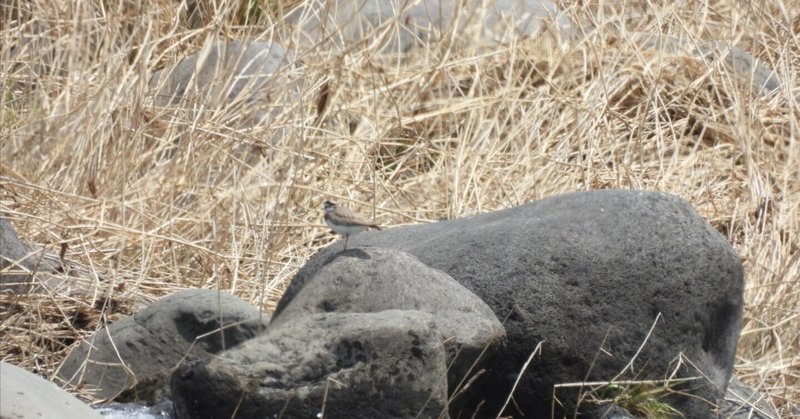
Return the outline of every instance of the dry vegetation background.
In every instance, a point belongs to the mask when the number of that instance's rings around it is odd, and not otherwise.
[[[340,53],[299,55],[304,65],[286,71],[300,95],[291,100],[275,95],[281,114],[268,126],[246,129],[233,123],[248,110],[198,106],[180,111],[156,108],[148,79],[151,73],[198,49],[209,38],[274,38],[282,28],[275,18],[293,3],[222,0],[202,3],[202,8],[172,0],[100,0],[61,2],[1,0],[0,33],[0,206],[23,240],[66,258],[75,273],[67,285],[88,292],[72,295],[65,287],[26,295],[0,295],[0,358],[50,378],[71,346],[97,328],[173,291],[197,287],[227,290],[270,312],[297,269],[315,252],[336,239],[322,223],[322,202],[329,198],[349,203],[386,226],[428,222],[513,206],[565,192],[607,188],[649,189],[670,192],[687,200],[737,248],[747,272],[745,320],[736,363],[736,376],[763,391],[787,418],[800,405],[800,129],[797,97],[800,77],[800,3],[786,1],[564,2],[579,36],[559,46],[542,38],[512,42],[496,47],[453,41],[451,34],[402,63],[377,55],[375,45],[360,45]],[[783,83],[771,96],[759,96],[718,60],[701,60],[684,51],[660,53],[637,46],[635,33],[664,33],[688,39],[718,39],[736,43],[774,70]],[[323,118],[317,119],[317,101],[326,83],[330,101]]]

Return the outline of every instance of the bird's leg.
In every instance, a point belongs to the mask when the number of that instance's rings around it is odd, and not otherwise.
[[[349,238],[349,234],[347,234],[346,236],[345,234],[345,238],[344,251],[346,251],[347,247],[348,240]]]

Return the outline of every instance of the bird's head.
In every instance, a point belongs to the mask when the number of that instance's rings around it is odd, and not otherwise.
[[[327,214],[335,210],[337,204],[329,200],[328,200],[324,202],[324,210],[326,214]]]

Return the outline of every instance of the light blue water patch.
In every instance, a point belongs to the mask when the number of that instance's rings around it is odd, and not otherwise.
[[[145,406],[133,403],[113,403],[97,407],[95,410],[107,419],[173,419],[172,408],[172,403],[168,401],[152,406]]]

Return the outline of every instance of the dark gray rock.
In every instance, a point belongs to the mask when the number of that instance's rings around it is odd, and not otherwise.
[[[177,292],[156,302],[132,316],[124,318],[95,333],[71,352],[62,365],[57,376],[66,384],[92,390],[97,397],[110,400],[127,391],[123,399],[135,399],[141,401],[154,401],[168,394],[168,379],[172,372],[181,362],[204,359],[253,337],[265,329],[269,317],[262,318],[258,310],[240,299],[224,292],[198,289]],[[224,333],[218,333],[222,326]]]
[[[379,312],[392,309],[403,310],[415,310],[432,314],[435,326],[447,340],[445,346],[448,352],[448,381],[450,394],[455,392],[458,385],[468,378],[468,373],[480,370],[483,362],[504,342],[505,329],[488,306],[476,296],[444,272],[430,268],[408,253],[390,249],[366,248],[330,255],[329,262],[312,274],[314,278],[281,312],[281,316],[273,318],[270,327],[279,327],[315,313],[360,313]]]
[[[298,28],[295,36],[300,44],[316,46],[321,42],[330,40],[340,47],[348,47],[365,40],[372,42],[380,38],[383,52],[405,52],[438,38],[449,31],[458,10],[458,35],[478,31],[478,36],[470,42],[485,41],[491,44],[509,40],[509,35],[517,37],[530,37],[546,28],[565,33],[571,31],[571,23],[550,0],[494,0],[483,6],[484,2],[463,2],[456,0],[425,0],[410,2],[392,0],[328,1],[314,0],[305,2],[287,16],[287,23]]]
[[[0,291],[10,290],[20,294],[30,290],[34,276],[39,273],[50,274],[54,272],[54,266],[41,251],[33,251],[19,239],[13,227],[4,216],[0,215]]]
[[[12,364],[0,361],[0,418],[5,419],[37,419],[48,418],[71,419],[101,419],[100,415],[92,410],[89,406],[81,402],[67,392],[46,380]]]
[[[528,417],[549,417],[554,384],[589,381],[609,381],[623,371],[641,346],[641,351],[621,379],[661,379],[674,370],[680,355],[697,366],[711,382],[692,382],[692,391],[709,401],[722,396],[731,373],[742,315],[743,291],[743,271],[739,258],[726,239],[705,222],[686,201],[664,193],[637,191],[606,190],[566,194],[508,209],[461,219],[360,234],[350,239],[350,248],[369,246],[394,248],[415,254],[424,264],[444,271],[484,300],[504,323],[507,333],[507,345],[499,350],[485,376],[478,384],[486,401],[479,414],[496,415],[528,357],[540,342],[542,350],[522,376],[514,395],[517,405]],[[274,316],[278,317],[312,277],[342,245],[336,244],[314,256],[297,274],[280,303]],[[683,398],[674,402],[689,417],[709,417],[708,405],[697,406]],[[556,395],[568,411],[576,396],[564,391]],[[697,376],[697,372],[682,367],[677,376]]]
[[[422,312],[389,310],[377,313],[315,314],[275,327],[271,326],[268,332],[218,356],[192,365],[183,365],[172,377],[172,388],[177,418],[274,418],[313,418],[324,412],[324,418],[406,418],[413,417],[434,418],[446,411],[447,400],[445,351],[442,344],[443,337],[436,328],[433,316]]]
[[[729,419],[779,419],[781,416],[770,402],[768,396],[762,394],[740,381],[737,377],[733,376],[729,383],[724,400],[719,402],[719,417]]]

